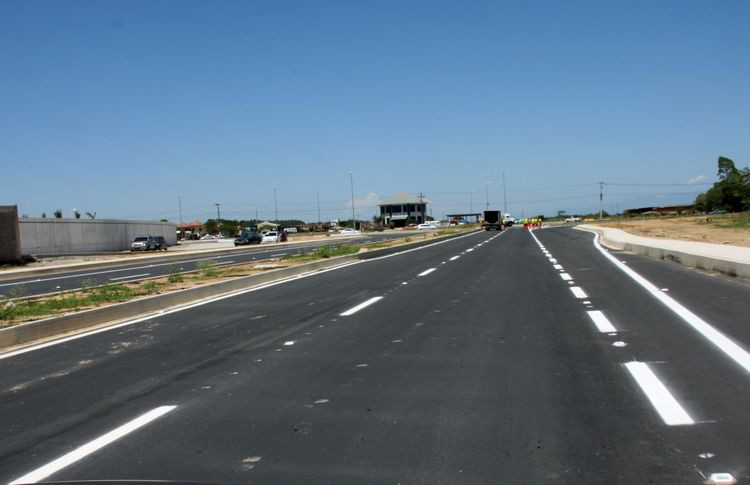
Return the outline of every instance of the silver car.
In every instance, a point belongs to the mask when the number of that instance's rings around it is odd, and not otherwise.
[[[155,250],[157,247],[157,241],[151,236],[146,235],[142,236],[137,236],[131,244],[129,249],[132,251],[142,251]]]

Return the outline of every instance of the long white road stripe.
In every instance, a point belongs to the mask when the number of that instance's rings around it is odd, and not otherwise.
[[[571,287],[570,288],[571,292],[573,293],[575,297],[580,299],[587,298],[588,298],[587,294],[582,290],[582,288],[575,286]]]
[[[647,397],[662,419],[666,424],[671,426],[680,425],[691,425],[695,422],[687,413],[662,383],[645,363],[639,362],[628,362],[625,366]]]
[[[597,310],[592,311],[587,311],[588,315],[596,326],[599,332],[606,333],[618,332],[615,328],[602,312]]]
[[[369,299],[362,303],[353,307],[346,311],[340,314],[340,316],[347,316],[351,315],[368,306],[378,301],[384,297],[378,296]]]
[[[153,421],[176,408],[176,406],[160,406],[134,419],[90,442],[27,474],[12,481],[9,485],[25,483],[35,483],[82,459],[117,440]]]
[[[560,276],[563,280],[568,281],[572,280],[572,277],[567,273],[560,273]]]
[[[683,306],[630,268],[623,264],[602,248],[599,242],[599,234],[594,237],[594,245],[602,254],[656,298],[712,343],[721,351],[736,362],[748,372],[750,372],[750,354],[744,349],[722,333]]]
[[[436,270],[436,268],[431,268],[424,271],[417,275],[419,276],[419,277],[427,275]]]
[[[132,275],[127,276],[114,278],[110,278],[111,282],[112,281],[127,279],[140,277],[147,276],[148,276],[152,273],[146,273],[142,274]]]
[[[459,258],[461,256],[454,256],[452,257],[448,260],[453,261]]]

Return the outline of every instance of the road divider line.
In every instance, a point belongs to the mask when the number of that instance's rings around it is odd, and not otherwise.
[[[114,281],[126,279],[135,278],[146,276],[148,276],[152,273],[143,273],[145,274],[141,274],[126,276],[122,277],[110,278],[110,281]]]
[[[9,485],[28,483],[35,483],[44,479],[70,465],[80,460],[119,439],[131,433],[175,409],[176,406],[171,405],[158,407],[128,422],[90,442],[85,444],[47,464],[35,470],[12,481]]]
[[[449,261],[453,261],[459,258],[461,256],[455,255],[457,256],[454,256],[450,258],[449,257]]]
[[[215,263],[216,266],[230,264],[236,262],[232,260],[228,261],[226,261]]]
[[[599,332],[604,333],[609,333],[618,332],[615,328],[602,312],[597,310],[587,311],[586,312],[596,326]]]
[[[359,304],[340,314],[340,316],[349,316],[378,301],[384,297],[378,296],[369,299],[364,302]]]
[[[683,408],[670,392],[651,370],[647,364],[640,362],[629,362],[624,365],[644,393],[664,422],[669,426],[686,425],[693,425],[694,421]]]
[[[562,265],[558,264],[554,264],[553,267],[554,269],[559,270],[563,270],[563,269]]]
[[[621,262],[602,248],[599,242],[599,237],[597,233],[594,238],[594,246],[608,259],[654,297],[666,306],[702,335],[728,357],[733,360],[748,372],[750,372],[750,355],[747,351],[711,325],[693,313],[643,277]]]
[[[579,299],[588,298],[588,296],[582,288],[577,286],[572,286],[574,287],[570,287],[570,289],[574,296]]]
[[[419,277],[425,276],[431,273],[437,269],[435,268],[430,268],[418,274]]]
[[[560,273],[560,277],[565,281],[571,281],[572,279],[572,277],[567,273]]]

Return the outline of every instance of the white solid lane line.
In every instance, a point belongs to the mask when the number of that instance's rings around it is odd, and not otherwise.
[[[572,279],[572,277],[567,273],[560,273],[560,277],[564,280],[567,281],[571,281]]]
[[[9,485],[25,483],[36,483],[95,452],[104,447],[151,422],[176,408],[176,406],[160,406],[138,417],[86,444],[81,446],[53,461],[27,474],[12,481]]]
[[[424,271],[417,275],[420,276],[418,277],[425,276],[436,270],[436,268],[431,268]]]
[[[369,299],[364,302],[359,304],[340,314],[340,316],[349,316],[374,303],[378,301],[384,297],[378,296]]]
[[[602,312],[597,310],[592,311],[587,311],[588,315],[596,326],[599,332],[604,333],[609,333],[618,332],[615,328]]]
[[[570,288],[571,292],[573,293],[575,297],[580,299],[587,298],[588,298],[587,294],[582,290],[582,288],[575,286],[571,287]]]
[[[453,261],[459,258],[461,256],[456,255],[458,256],[454,256],[450,258],[449,257],[449,261]]]
[[[630,268],[624,265],[601,247],[599,243],[599,234],[594,237],[594,245],[600,252],[653,296],[676,314],[713,344],[721,351],[736,362],[748,372],[750,372],[750,354],[744,349],[722,333],[663,292],[657,287]]]
[[[629,362],[624,365],[651,403],[664,422],[668,425],[672,426],[679,425],[693,425],[694,421],[651,370],[646,363],[638,362]]]
[[[110,281],[122,280],[125,279],[136,278],[146,276],[148,276],[152,273],[146,273],[142,274],[132,275],[127,276],[114,278],[110,278]]]
[[[229,264],[235,262],[232,260],[228,261],[227,261],[215,263],[216,266],[221,265]]]

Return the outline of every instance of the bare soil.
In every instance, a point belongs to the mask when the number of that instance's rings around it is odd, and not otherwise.
[[[656,238],[683,240],[750,247],[750,227],[747,216],[732,214],[724,215],[709,215],[689,217],[663,218],[611,221],[599,225],[618,228],[635,235]]]

